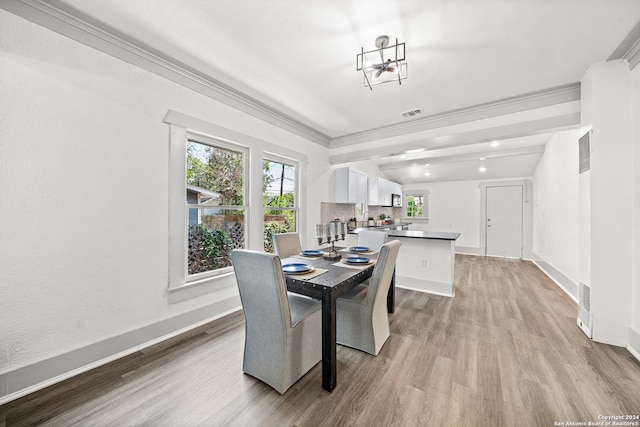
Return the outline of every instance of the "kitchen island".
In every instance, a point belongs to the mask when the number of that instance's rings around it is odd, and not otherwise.
[[[391,240],[398,240],[402,243],[396,264],[396,286],[413,290],[451,297],[454,296],[453,284],[454,280],[455,242],[459,237],[461,233],[408,230],[382,230],[378,228],[360,227],[349,232],[355,237],[360,230],[378,230],[386,232]],[[350,240],[354,246],[358,239]]]

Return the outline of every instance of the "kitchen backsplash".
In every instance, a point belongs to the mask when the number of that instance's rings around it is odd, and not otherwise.
[[[338,218],[341,220],[346,221],[351,218],[356,217],[355,210],[355,204],[341,203],[321,202],[321,222],[329,222],[334,219]],[[382,213],[386,214],[389,218],[400,220],[402,213],[402,208],[398,207],[394,208],[390,207],[370,206],[368,212],[365,211],[365,216],[368,217],[370,216],[377,220],[379,215]],[[363,219],[361,215],[357,215],[357,220],[362,221]],[[368,218],[364,218],[365,222]]]

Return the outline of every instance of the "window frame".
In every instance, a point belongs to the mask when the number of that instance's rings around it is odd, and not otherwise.
[[[300,188],[299,184],[300,166],[300,162],[296,160],[271,153],[265,152],[263,157],[263,161],[275,162],[294,167],[294,206],[290,208],[282,207],[266,207],[262,204],[263,233],[264,231],[264,215],[267,210],[285,210],[294,212],[295,222],[295,232],[299,232],[299,214],[300,208],[299,209]]]
[[[298,227],[302,234],[307,228],[306,208],[308,203],[306,194],[302,194],[301,189],[306,188],[308,161],[308,154],[295,150],[285,144],[276,144],[233,129],[174,110],[169,109],[162,120],[168,127],[168,139],[162,139],[163,144],[168,142],[168,191],[168,209],[165,217],[168,225],[167,244],[168,257],[167,261],[166,292],[169,303],[176,303],[190,299],[214,294],[221,298],[238,295],[233,272],[186,283],[186,255],[188,248],[185,223],[189,220],[185,217],[186,185],[186,146],[187,134],[208,137],[246,148],[249,153],[247,160],[249,165],[246,184],[248,188],[245,217],[245,237],[248,242],[247,250],[263,250],[263,215],[256,208],[262,206],[262,163],[264,156],[271,154],[299,162],[298,179],[298,204],[299,210]]]
[[[201,281],[210,278],[222,275],[233,273],[233,266],[222,267],[214,270],[192,274],[188,274],[188,238],[189,216],[189,209],[198,209],[199,218],[201,214],[201,209],[218,210],[241,210],[245,213],[244,228],[244,243],[243,245],[246,249],[248,242],[248,227],[249,219],[247,214],[249,206],[247,202],[249,197],[249,149],[242,145],[226,141],[213,137],[187,131],[187,137],[185,143],[185,166],[187,157],[187,146],[189,142],[194,142],[216,148],[220,148],[229,151],[241,153],[243,157],[242,164],[243,186],[242,184],[243,205],[210,205],[190,204],[186,202],[186,165],[184,178],[185,186],[185,226],[184,230],[187,243],[187,249],[184,254],[185,260],[185,284]]]
[[[187,259],[188,253],[188,212],[189,206],[186,202],[186,174],[187,144],[189,140],[206,141],[211,145],[243,152],[244,173],[243,192],[243,207],[233,205],[233,209],[240,208],[245,210],[245,248],[251,232],[251,203],[250,192],[251,173],[250,169],[251,161],[251,148],[243,144],[196,131],[171,121],[167,121],[170,126],[169,149],[169,242],[168,277],[167,287],[170,292],[198,285],[212,285],[215,281],[234,275],[232,266],[205,272],[189,275]],[[218,206],[212,207],[207,205],[208,208],[221,208]]]
[[[407,190],[403,191],[403,207],[402,205],[403,220],[422,221],[429,222],[429,190],[423,189],[416,190]],[[423,197],[423,207],[421,216],[408,216],[408,210],[409,206],[408,199],[410,197]]]

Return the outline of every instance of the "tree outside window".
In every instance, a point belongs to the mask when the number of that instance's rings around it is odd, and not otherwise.
[[[230,253],[234,248],[245,248],[245,205],[244,198],[245,162],[244,153],[220,146],[215,146],[190,139],[187,144],[186,173],[186,205],[188,212],[188,252],[187,256],[188,274],[192,275],[224,268],[231,266]]]
[[[414,218],[422,218],[423,214],[423,196],[419,195],[408,195],[407,198],[407,217]]]
[[[426,190],[422,191],[405,192],[404,215],[405,219],[428,219],[428,199],[429,191]]]
[[[263,165],[263,199],[264,221],[264,251],[273,253],[272,238],[273,234],[289,232],[295,232],[297,227],[296,175],[296,168],[294,165],[272,160],[264,160]]]

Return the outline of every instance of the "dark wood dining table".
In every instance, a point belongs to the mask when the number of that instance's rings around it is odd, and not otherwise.
[[[335,389],[337,376],[336,369],[336,302],[338,297],[372,276],[375,263],[370,264],[366,267],[357,269],[332,265],[340,261],[336,260],[332,261],[321,258],[317,259],[294,257],[289,257],[281,260],[282,264],[299,263],[309,264],[316,269],[325,269],[329,271],[309,279],[302,279],[295,275],[285,275],[287,289],[291,292],[297,293],[321,300],[322,304],[322,385],[324,389],[330,392]],[[392,281],[388,298],[388,306],[389,312],[393,312],[393,293],[391,289],[395,287]],[[365,256],[374,260],[376,260],[378,253]],[[337,252],[345,257],[356,255],[343,252]]]

